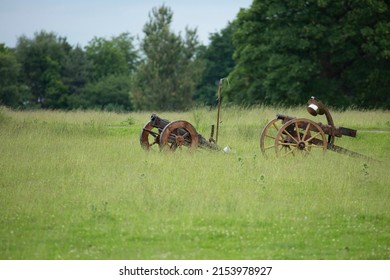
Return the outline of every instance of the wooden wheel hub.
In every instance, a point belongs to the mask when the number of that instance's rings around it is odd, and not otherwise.
[[[185,141],[185,138],[181,135],[176,135],[175,138],[175,142],[177,146],[179,146],[184,145]]]
[[[199,143],[199,139],[198,134],[193,126],[189,123],[185,121],[179,121],[174,121],[165,126],[161,134],[160,141],[160,145],[161,149],[168,150],[176,150],[179,146],[179,148],[186,147],[191,150],[195,149]]]
[[[300,141],[298,144],[298,149],[300,150],[304,150],[306,146],[306,145],[304,141]]]
[[[311,120],[302,118],[295,118],[297,119],[292,119],[287,122],[279,129],[275,139],[274,147],[277,155],[281,156],[285,156],[290,155],[294,156],[298,154],[306,155],[310,152],[314,150],[320,150],[325,151],[327,147],[327,144],[324,133],[320,126]]]

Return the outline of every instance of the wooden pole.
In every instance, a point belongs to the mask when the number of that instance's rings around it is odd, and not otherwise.
[[[221,99],[221,95],[222,85],[223,79],[220,79],[218,89],[218,107],[217,116],[216,133],[216,141],[215,139],[216,145],[218,142],[218,134],[219,130],[220,116]]]

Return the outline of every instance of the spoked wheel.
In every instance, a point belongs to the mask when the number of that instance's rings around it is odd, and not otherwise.
[[[316,150],[321,151],[326,151],[327,147],[327,141],[324,133],[320,126],[311,120],[302,118],[293,119],[285,123],[279,130],[276,136],[275,143],[275,151],[278,156],[283,156],[292,155],[294,156],[298,154],[307,155],[311,152]]]
[[[140,143],[142,147],[146,150],[151,150],[153,146],[157,144],[158,147],[160,144],[160,136],[158,128],[154,127],[151,123],[152,122],[148,122],[144,126],[140,135]]]
[[[173,151],[177,149],[187,148],[191,150],[196,149],[199,143],[198,134],[193,126],[189,123],[185,121],[173,121],[168,124],[163,130],[160,137],[160,148],[163,150],[171,150]]]
[[[275,143],[276,136],[282,123],[281,119],[276,118],[276,119],[271,120],[263,129],[260,136],[260,148],[263,155],[267,158],[267,154],[271,153],[268,151],[274,151]]]

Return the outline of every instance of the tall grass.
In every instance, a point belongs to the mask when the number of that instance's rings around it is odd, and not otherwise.
[[[390,196],[388,171],[390,166],[390,134],[369,132],[369,130],[388,130],[389,111],[347,111],[333,113],[336,125],[364,130],[355,138],[344,137],[336,140],[336,144],[375,158],[380,161],[369,161],[329,152],[322,156],[314,155],[304,158],[263,158],[258,147],[261,128],[278,112],[294,116],[309,116],[300,108],[223,108],[218,145],[232,147],[231,153],[205,151],[165,153],[157,151],[146,152],[141,149],[138,138],[142,127],[149,119],[150,112],[123,114],[101,112],[11,111],[2,107],[0,111],[0,259],[390,259]],[[192,123],[201,134],[208,138],[211,124],[215,123],[216,111],[205,108],[199,108],[188,112],[158,112],[161,117],[171,120],[183,119]]]

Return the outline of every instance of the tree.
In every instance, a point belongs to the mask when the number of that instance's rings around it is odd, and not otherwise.
[[[205,63],[205,67],[202,73],[200,81],[198,84],[195,96],[195,100],[199,103],[207,105],[215,105],[217,101],[216,97],[217,87],[219,80],[228,76],[228,75],[233,69],[235,65],[233,58],[234,48],[232,40],[232,37],[235,30],[235,26],[233,23],[229,23],[224,29],[217,33],[212,33],[209,38],[210,43],[199,57]]]
[[[104,77],[111,75],[115,75],[132,74],[135,70],[139,59],[137,50],[135,50],[133,43],[133,37],[131,37],[129,33],[123,33],[116,37],[112,37],[111,40],[96,37],[89,42],[85,49],[88,60],[92,63],[92,78],[96,81]]]
[[[196,83],[201,71],[201,65],[195,60],[199,44],[197,37],[197,31],[186,28],[184,38],[171,32],[170,27],[173,15],[172,10],[164,5],[158,8],[153,8],[151,14],[149,14],[149,21],[144,26],[143,31],[145,36],[141,44],[141,49],[145,58],[141,63],[135,76],[134,83],[131,94],[136,109],[163,110],[176,110],[188,108],[191,104],[195,88]]]
[[[68,90],[68,95],[74,97],[80,94],[85,87],[91,80],[91,73],[92,63],[87,59],[86,54],[78,45],[70,50],[65,60],[64,64],[64,68],[62,76],[63,82],[67,86]]]
[[[22,88],[19,84],[18,80],[20,72],[20,65],[17,61],[16,55],[12,49],[7,48],[4,44],[0,44],[0,101],[0,105],[15,107],[21,106],[24,100],[29,98],[22,94],[23,92]]]
[[[237,30],[234,36],[236,66],[230,75],[231,87],[227,94],[230,100],[239,103],[271,103],[300,104],[313,94],[334,106],[347,106],[353,104],[363,107],[390,107],[390,98],[387,92],[390,85],[390,7],[386,0],[375,0],[340,1],[332,0],[303,0],[287,1],[255,0],[248,10],[241,10],[237,18]]]
[[[66,38],[59,37],[55,34],[42,31],[35,34],[34,39],[29,39],[24,36],[19,37],[16,48],[16,55],[21,66],[21,79],[26,84],[34,99],[29,101],[40,103],[43,107],[50,108],[63,108],[66,106],[64,97],[67,93],[67,88],[62,79],[62,73],[67,55],[72,47],[67,43]]]
[[[90,108],[97,108],[106,109],[109,107],[115,109],[130,110],[132,107],[129,95],[131,86],[132,77],[137,67],[139,57],[138,53],[133,44],[133,38],[127,33],[123,33],[116,37],[113,37],[109,40],[102,38],[94,38],[86,47],[86,56],[90,64],[87,68],[91,70],[91,82],[85,89],[82,94],[71,97],[71,103],[72,107]]]
[[[131,87],[131,79],[126,75],[111,75],[103,78],[96,82],[87,84],[80,94],[71,96],[69,98],[69,103],[71,108],[94,109],[112,111],[129,111],[133,108],[129,96],[129,91]]]

